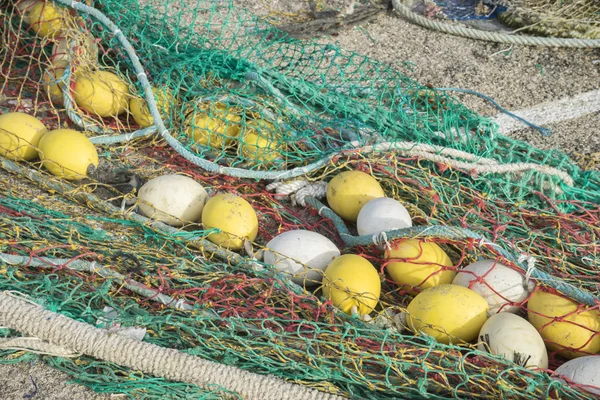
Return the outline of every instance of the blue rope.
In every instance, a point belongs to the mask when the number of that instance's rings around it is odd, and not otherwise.
[[[436,88],[436,90],[445,91],[455,91],[475,95],[484,99],[488,101],[494,105],[498,109],[502,112],[520,121],[534,129],[540,132],[542,136],[547,137],[552,134],[552,129],[548,128],[541,127],[524,119],[515,114],[510,112],[499,105],[498,103],[488,96],[478,92],[471,90],[467,89],[453,88]]]
[[[488,240],[483,236],[465,228],[448,226],[431,225],[429,226],[418,226],[384,232],[389,240],[404,238],[429,237],[454,240],[460,240],[471,239],[496,246],[501,256],[518,266],[524,273],[528,273],[528,267],[525,263],[519,262],[518,257],[512,252],[507,251],[499,245]],[[332,210],[313,197],[309,196],[304,199],[308,205],[318,211],[320,215],[330,219],[345,243],[348,247],[363,246],[378,244],[373,235],[353,236],[342,219]],[[534,268],[530,273],[531,277],[563,293],[570,298],[582,304],[593,306],[600,304],[600,297],[596,296],[559,279],[543,271]]]

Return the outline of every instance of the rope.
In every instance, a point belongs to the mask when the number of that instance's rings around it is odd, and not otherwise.
[[[455,91],[475,95],[484,99],[488,101],[503,113],[511,117],[540,132],[542,136],[547,137],[552,134],[552,130],[549,128],[545,128],[537,125],[515,114],[510,112],[504,108],[500,106],[497,102],[490,97],[481,93],[471,90],[467,89],[455,88],[436,88],[436,90],[443,91]]]
[[[34,337],[18,337],[14,338],[10,338],[0,339],[0,350],[10,350],[25,351],[31,353],[68,358],[78,357],[81,355],[63,347],[54,345]]]
[[[525,36],[519,36],[494,32],[481,31],[476,29],[466,28],[456,25],[434,21],[417,14],[410,10],[410,8],[401,3],[401,0],[392,0],[392,5],[395,12],[409,21],[432,30],[472,39],[502,43],[509,43],[521,45],[555,47],[586,48],[600,48],[600,39],[556,38]]]
[[[239,394],[247,399],[268,400],[289,400],[307,399],[339,400],[343,397],[325,393],[303,386],[291,383],[272,376],[263,376],[230,366],[220,364],[206,360],[171,349],[161,347],[119,335],[111,335],[106,331],[47,310],[38,305],[34,305],[0,291],[0,318],[7,327],[41,339],[52,344],[65,347],[97,359],[107,361],[155,376],[171,380],[193,384],[206,389],[214,389],[214,384]]]
[[[569,174],[556,168],[538,164],[530,163],[515,163],[501,164],[495,160],[477,156],[459,150],[426,144],[420,144],[412,142],[388,142],[360,148],[360,152],[376,152],[393,150],[405,154],[418,156],[431,161],[444,163],[457,168],[468,169],[478,173],[512,173],[523,172],[531,170],[560,178],[567,186],[574,186],[574,181]],[[468,159],[475,162],[466,162],[455,160],[449,157]]]
[[[299,205],[305,208],[306,204],[305,200],[307,196],[318,198],[322,198],[325,197],[327,190],[327,182],[321,181],[312,183],[305,180],[297,180],[289,182],[274,182],[266,186],[267,191],[271,191],[275,190],[275,194],[280,194],[286,196],[290,196],[293,205]]]

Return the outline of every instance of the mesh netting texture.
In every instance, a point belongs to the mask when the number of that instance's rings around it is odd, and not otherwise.
[[[436,0],[432,2],[424,2],[430,5],[424,9],[424,13],[429,16],[437,15],[455,20],[490,19],[498,18],[505,25],[531,35],[546,37],[588,39],[600,39],[600,4],[594,0]]]
[[[593,398],[594,394],[580,385],[555,379],[553,372],[570,360],[595,355],[600,351],[599,275],[600,227],[600,174],[581,167],[560,151],[544,151],[498,134],[497,126],[444,92],[423,85],[378,62],[333,46],[297,41],[245,11],[222,1],[109,1],[80,3],[23,1],[2,8],[1,117],[19,112],[36,118],[45,128],[40,138],[25,137],[0,118],[0,144],[3,184],[0,188],[0,289],[23,295],[50,310],[110,331],[134,327],[144,330],[143,341],[261,374],[274,376],[328,393],[353,398]],[[546,341],[548,365],[531,367],[527,354],[499,355],[492,352],[493,342],[484,335],[458,341],[461,333],[416,326],[413,304],[420,294],[477,261],[491,260],[490,271],[510,270],[522,280],[517,298],[495,285],[489,272],[471,283],[469,293],[488,287],[487,298],[501,299],[500,314],[515,314],[530,322]],[[348,311],[331,294],[336,286],[317,268],[310,283],[296,280],[267,262],[268,242],[291,230],[308,230],[326,237],[343,255],[359,255],[376,269],[380,290],[376,304],[365,306],[364,294],[348,289],[342,292],[356,304]],[[159,213],[151,213],[137,194],[149,181],[176,173],[203,185],[211,199],[227,192],[245,200],[257,214],[256,234],[238,238],[239,247],[217,239],[223,231],[198,218],[174,223]],[[219,387],[204,388],[149,375],[84,355],[64,357],[1,347],[0,362],[22,362],[39,358],[98,392],[127,394],[133,398],[234,398],[240,396]],[[377,182],[385,196],[403,203],[411,219],[411,227],[360,235],[355,222],[341,217],[327,192],[342,173],[359,171]],[[392,272],[394,261],[420,267],[419,255],[390,257],[388,252],[412,242],[421,250],[434,244],[449,257],[419,281],[401,284]],[[0,338],[19,337],[17,329],[1,329]],[[534,298],[558,305],[551,311]],[[486,309],[484,320],[495,314]]]

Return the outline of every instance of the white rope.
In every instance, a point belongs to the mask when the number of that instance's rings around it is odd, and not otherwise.
[[[230,366],[220,364],[168,348],[165,348],[119,335],[111,335],[106,331],[47,310],[38,305],[33,305],[0,291],[0,317],[9,328],[39,338],[52,344],[65,347],[97,359],[107,361],[151,375],[175,381],[184,382],[211,390],[218,386],[238,394],[245,399],[270,400],[295,400],[306,399],[341,400],[342,397],[318,391],[314,389],[288,382],[270,375],[260,375]]]
[[[292,197],[292,204],[295,205],[297,204],[303,207],[307,206],[306,205],[305,199],[308,195],[314,197],[318,199],[325,197],[327,192],[327,182],[321,181],[320,182],[310,183],[297,191]]]
[[[34,337],[17,337],[13,338],[0,338],[0,349],[5,350],[13,350],[24,351],[37,354],[69,358],[79,357],[81,354],[72,351],[63,347],[54,345]]]
[[[468,38],[487,41],[524,45],[558,47],[587,48],[600,48],[600,39],[586,39],[570,38],[566,39],[560,38],[538,37],[507,34],[484,31],[476,29],[467,28],[457,25],[438,22],[424,17],[415,13],[400,0],[392,0],[392,5],[395,12],[409,21],[432,30]]]
[[[518,262],[521,263],[526,262],[527,266],[527,270],[525,276],[525,280],[524,285],[525,289],[531,292],[535,288],[535,283],[531,279],[531,275],[536,269],[535,265],[538,260],[534,257],[529,255],[523,254],[518,257]]]
[[[387,235],[385,231],[373,235],[372,238],[373,243],[378,246],[383,245],[391,252],[392,250],[391,245],[388,239]]]
[[[304,180],[296,180],[288,182],[274,182],[266,186],[267,191],[275,191],[276,193],[291,197],[292,203],[294,205],[306,206],[305,197],[311,196],[319,199],[325,197],[327,190],[327,182],[322,181],[316,182],[311,182]]]
[[[295,180],[286,183],[284,182],[274,182],[266,186],[266,191],[271,191],[275,190],[275,194],[289,195],[295,192],[310,183],[305,180]]]
[[[531,170],[560,178],[567,186],[574,186],[574,179],[567,173],[556,168],[533,163],[516,163],[502,164],[495,160],[477,156],[460,150],[447,148],[440,146],[410,142],[387,142],[361,148],[367,151],[382,151],[391,150],[406,154],[420,157],[432,161],[446,164],[452,167],[471,170],[481,174],[490,173],[520,173]],[[455,158],[461,158],[472,162],[468,162],[452,159]],[[355,141],[351,143],[358,147],[359,143]]]

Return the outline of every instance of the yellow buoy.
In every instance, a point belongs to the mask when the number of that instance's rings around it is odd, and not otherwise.
[[[43,75],[43,80],[44,86],[52,103],[57,105],[61,105],[64,103],[63,99],[63,95],[62,91],[65,84],[57,81],[63,76],[65,70],[68,63],[65,61],[59,61],[54,64],[50,65],[45,71]]]
[[[202,223],[206,230],[216,228],[221,229],[221,233],[211,233],[207,239],[218,245],[234,251],[242,249],[245,240],[253,241],[256,237],[258,232],[258,219],[255,211],[250,204],[244,198],[229,193],[217,195],[209,199],[202,211]]]
[[[98,155],[94,146],[91,142],[83,133],[69,129],[58,129],[49,132],[43,136],[39,143],[39,155],[44,167],[51,173],[56,176],[69,180],[79,180],[84,179],[87,175],[88,169],[91,165],[98,167]]]
[[[245,160],[251,164],[261,164],[265,166],[271,165],[273,161],[281,158],[280,145],[280,141],[279,136],[268,134],[269,129],[264,127],[274,126],[267,122],[258,122],[254,121],[247,124],[245,133],[240,144],[240,151]],[[258,127],[262,127],[263,130],[259,132]]]
[[[417,295],[410,303],[407,308],[408,313],[407,322],[409,329],[416,333],[420,331],[435,338],[438,342],[446,344],[452,343],[471,342],[476,338],[487,318],[488,303],[482,297],[475,292],[465,287],[451,284],[442,284],[425,290]]]
[[[16,2],[15,7],[16,10],[22,17],[23,22],[29,25],[30,25],[29,14],[31,10],[35,5],[39,3],[43,3],[43,0],[21,0]]]
[[[17,160],[22,159],[27,160],[31,160],[37,157],[37,147],[40,139],[47,131],[45,125],[33,116],[19,112],[13,112],[0,115],[0,155],[13,160]]]
[[[144,128],[151,126],[155,123],[149,110],[148,105],[145,99],[137,97],[132,97],[129,103],[129,110],[137,124]],[[158,110],[163,120],[167,118],[170,112],[171,106],[174,101],[174,98],[170,90],[166,87],[160,89],[156,88],[152,88]]]
[[[323,295],[327,298],[331,300],[333,304],[348,315],[352,315],[352,308],[356,306],[357,312],[360,316],[368,314],[373,311],[379,300],[381,288],[381,283],[379,275],[375,267],[366,259],[360,256],[351,254],[347,254],[336,258],[328,265],[324,272],[323,285]]]
[[[203,110],[200,108],[192,112],[185,122],[185,132],[195,143],[217,149],[230,146],[239,135],[241,130],[241,117],[235,113],[236,109],[228,106],[222,103],[217,103],[210,106],[210,111]]]
[[[59,34],[63,28],[65,20],[65,12],[62,8],[58,8],[48,1],[41,1],[31,7],[28,13],[28,18],[30,26],[36,33],[39,37],[48,37],[52,38]]]
[[[129,89],[127,83],[118,76],[108,71],[95,71],[91,72],[80,72],[76,73],[74,97],[76,104],[90,113],[103,117],[115,117],[124,112],[128,105]]]
[[[442,284],[448,284],[452,282],[456,274],[455,270],[444,270],[444,267],[449,268],[453,265],[449,257],[440,246],[435,243],[416,239],[411,239],[393,242],[391,245],[391,251],[386,249],[385,258],[388,262],[386,270],[394,282],[404,288],[410,290],[416,287],[420,290],[424,290]]]
[[[337,175],[328,183],[327,192],[327,200],[329,205],[342,219],[352,222],[356,222],[359,213],[363,206],[370,201],[376,198],[385,197],[384,191],[375,178],[363,172],[357,171],[346,171]]]
[[[570,299],[544,291],[538,287],[533,292],[527,303],[529,321],[540,333],[548,348],[567,358],[575,358],[600,352],[600,312],[596,310],[577,310],[582,307]]]

